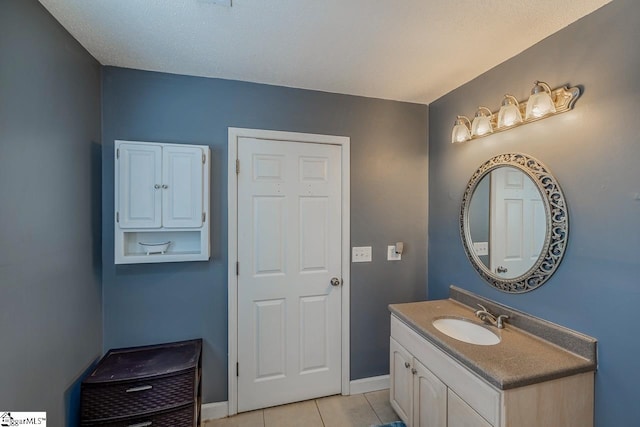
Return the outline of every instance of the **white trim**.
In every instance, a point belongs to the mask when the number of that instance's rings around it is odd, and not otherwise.
[[[382,375],[380,376],[372,377],[356,380],[350,381],[350,386],[351,394],[358,394],[371,392],[380,390],[389,389],[390,385],[390,375]]]
[[[201,422],[204,423],[207,421],[212,420],[224,418],[228,416],[228,401],[222,402],[216,402],[204,404],[201,405]]]
[[[349,395],[351,386],[350,379],[350,263],[350,137],[264,130],[228,127],[228,134],[228,380],[228,415],[233,415],[237,413],[237,388],[236,365],[238,359],[237,346],[237,277],[234,273],[236,269],[237,255],[237,176],[235,171],[239,138],[244,137],[283,141],[315,143],[337,145],[341,147],[342,170],[342,288],[342,347],[341,374],[342,378],[341,391],[343,395]]]

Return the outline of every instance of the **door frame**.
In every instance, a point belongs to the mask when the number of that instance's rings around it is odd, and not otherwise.
[[[343,395],[350,395],[350,297],[350,141],[350,137],[267,130],[228,127],[228,292],[228,416],[235,415],[238,409],[238,383],[236,373],[238,337],[237,322],[238,313],[237,294],[238,277],[235,273],[238,256],[237,185],[236,163],[238,148],[238,139],[244,137],[278,141],[335,145],[341,147],[341,198],[341,242],[342,256],[341,263],[343,284],[341,290],[341,391]]]

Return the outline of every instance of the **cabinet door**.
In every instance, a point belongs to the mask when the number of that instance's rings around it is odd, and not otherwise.
[[[447,427],[447,386],[416,359],[413,359],[414,370],[413,389],[413,427]]]
[[[118,194],[117,207],[119,215],[119,227],[124,228],[158,228],[162,226],[161,209],[162,190],[160,185],[162,177],[162,150],[160,146],[129,144],[119,144],[117,154]]]
[[[483,418],[456,394],[449,389],[448,392],[448,407],[447,411],[448,415],[448,427],[492,427],[492,425]]]
[[[163,218],[162,222],[164,227],[173,228],[194,228],[201,227],[203,223],[203,180],[204,154],[201,148],[189,146],[164,146],[163,151],[163,176],[162,181],[163,187],[162,214]]]
[[[390,340],[390,401],[391,405],[398,415],[407,425],[411,426],[412,405],[413,397],[413,376],[411,371],[412,355],[392,338]]]

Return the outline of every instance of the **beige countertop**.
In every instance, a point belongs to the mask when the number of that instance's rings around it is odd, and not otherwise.
[[[585,372],[597,370],[595,360],[589,360],[550,342],[508,324],[502,330],[492,326],[486,326],[499,335],[501,339],[500,343],[488,346],[469,344],[452,338],[437,330],[432,324],[433,320],[444,317],[458,317],[467,319],[478,324],[484,324],[474,316],[474,310],[470,307],[452,299],[395,304],[389,306],[390,311],[424,338],[499,389],[505,390]]]

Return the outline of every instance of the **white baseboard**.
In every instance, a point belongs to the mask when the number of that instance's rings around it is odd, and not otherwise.
[[[350,381],[350,394],[358,394],[370,392],[387,389],[389,388],[389,383],[390,379],[389,375],[383,375],[379,376],[373,377]]]
[[[222,402],[216,402],[204,404],[201,405],[201,419],[202,423],[203,423],[209,420],[213,420],[228,417],[228,401]]]
[[[373,377],[350,381],[350,394],[358,394],[370,392],[387,389],[389,388],[389,375],[383,375],[381,376]],[[209,420],[213,420],[228,417],[228,401],[201,404],[201,419],[203,423]]]

